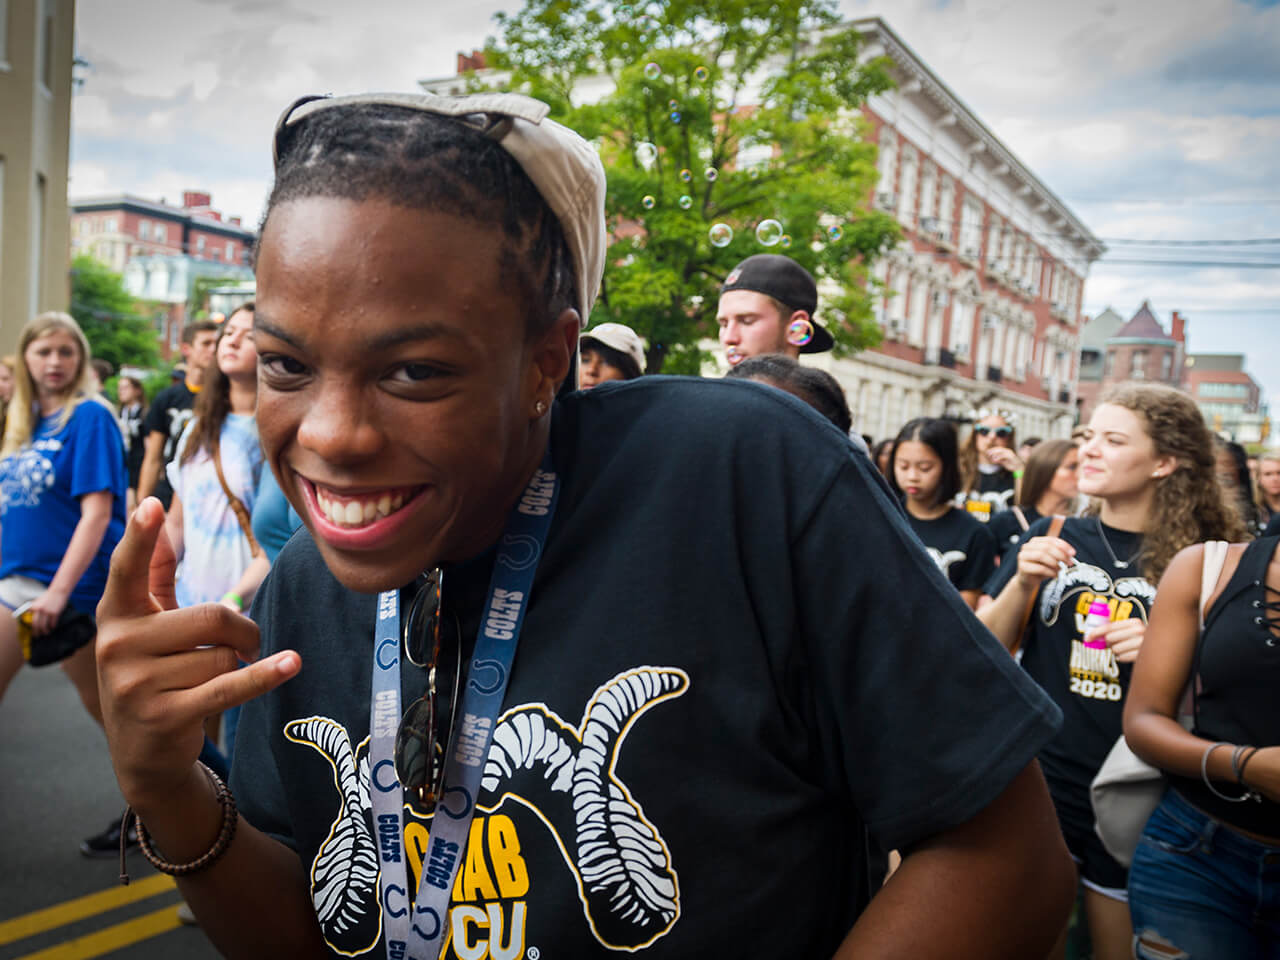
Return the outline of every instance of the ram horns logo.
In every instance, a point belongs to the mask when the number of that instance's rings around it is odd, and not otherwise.
[[[615,772],[618,751],[634,722],[652,706],[685,693],[690,681],[684,670],[646,666],[620,673],[597,689],[575,728],[542,704],[522,705],[503,714],[495,731],[482,778],[482,805],[491,811],[509,794],[537,811],[555,833],[576,881],[586,917],[598,941],[612,948],[633,950],[648,945],[666,933],[679,917],[679,884],[666,844]],[[381,917],[377,905],[377,854],[370,824],[369,767],[367,753],[358,760],[346,730],[329,718],[313,717],[286,724],[285,735],[292,741],[312,747],[330,763],[341,798],[339,813],[311,868],[312,897],[324,938],[335,951],[352,956],[370,949],[381,937]]]

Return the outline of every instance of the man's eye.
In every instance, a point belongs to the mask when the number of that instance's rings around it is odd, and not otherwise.
[[[259,356],[259,363],[269,375],[288,377],[302,375],[306,370],[306,366],[294,358],[284,355],[267,354]]]
[[[393,370],[390,379],[401,382],[423,382],[439,376],[443,373],[439,368],[425,363],[407,363]]]

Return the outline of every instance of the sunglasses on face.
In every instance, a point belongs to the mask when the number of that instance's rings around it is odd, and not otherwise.
[[[981,436],[993,435],[997,437],[1007,437],[1011,436],[1013,432],[1013,428],[1007,425],[996,427],[992,427],[985,425],[978,425],[973,428],[975,433]]]
[[[428,672],[427,691],[406,709],[397,732],[395,746],[395,769],[401,784],[410,793],[415,809],[424,815],[432,812],[440,799],[448,753],[460,698],[461,636],[456,616],[445,613],[441,604],[443,572],[438,568],[429,573],[410,606],[403,630],[403,642],[406,659]]]

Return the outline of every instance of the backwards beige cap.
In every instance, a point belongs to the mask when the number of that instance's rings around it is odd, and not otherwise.
[[[450,117],[473,127],[501,145],[517,161],[559,221],[574,264],[580,299],[578,306],[583,329],[600,288],[606,242],[604,207],[606,180],[601,161],[591,146],[577,133],[547,117],[550,108],[541,101],[516,93],[483,93],[460,96],[402,93],[380,93],[337,97],[303,97],[288,107],[277,122],[273,139],[273,163],[279,164],[281,135],[288,127],[310,114],[337,106],[368,104],[395,105]]]

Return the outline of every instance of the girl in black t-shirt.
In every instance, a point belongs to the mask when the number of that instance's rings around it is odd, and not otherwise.
[[[1090,516],[1067,519],[1059,537],[1047,537],[1048,517],[1031,526],[1014,562],[1002,564],[989,589],[997,597],[978,616],[1008,648],[1016,644],[1024,609],[1036,598],[1023,643],[1023,667],[1058,702],[1065,719],[1060,735],[1041,751],[1041,762],[1069,849],[1078,861],[1092,943],[1098,960],[1130,958],[1132,932],[1127,905],[1127,870],[1107,853],[1094,833],[1089,785],[1121,731],[1121,713],[1131,667],[1143,642],[1154,586],[1176,552],[1193,543],[1210,539],[1243,539],[1244,531],[1237,514],[1227,503],[1215,475],[1213,440],[1195,403],[1184,392],[1157,384],[1128,384],[1106,393],[1087,427],[1080,453],[1079,489],[1097,504]],[[1085,635],[1083,622],[1096,601],[1106,602],[1112,622]],[[1055,956],[1062,956],[1065,932]]]
[[[1177,554],[1162,579],[1147,642],[1135,672],[1125,712],[1125,735],[1135,753],[1167,773],[1170,787],[1147,825],[1132,862],[1129,888],[1131,909],[1140,943],[1149,929],[1191,956],[1280,957],[1280,929],[1266,918],[1276,904],[1264,878],[1269,864],[1280,860],[1280,708],[1274,695],[1280,684],[1280,539],[1270,537],[1231,546],[1200,625],[1200,597],[1206,550],[1199,544]],[[1183,691],[1195,676],[1194,727],[1188,732],[1176,720]]]
[[[1016,452],[1016,437],[1010,413],[982,411],[965,444],[959,458],[961,496],[957,497],[957,505],[962,507],[980,522],[986,523],[995,515],[1010,508],[1015,495],[1018,479],[1025,465]]]
[[[947,421],[930,418],[918,418],[905,425],[896,439],[890,457],[892,468],[889,478],[892,489],[904,500],[910,525],[941,569],[972,609],[976,605],[984,582],[994,568],[997,550],[994,537],[983,525],[952,504],[959,485],[955,430]]]

